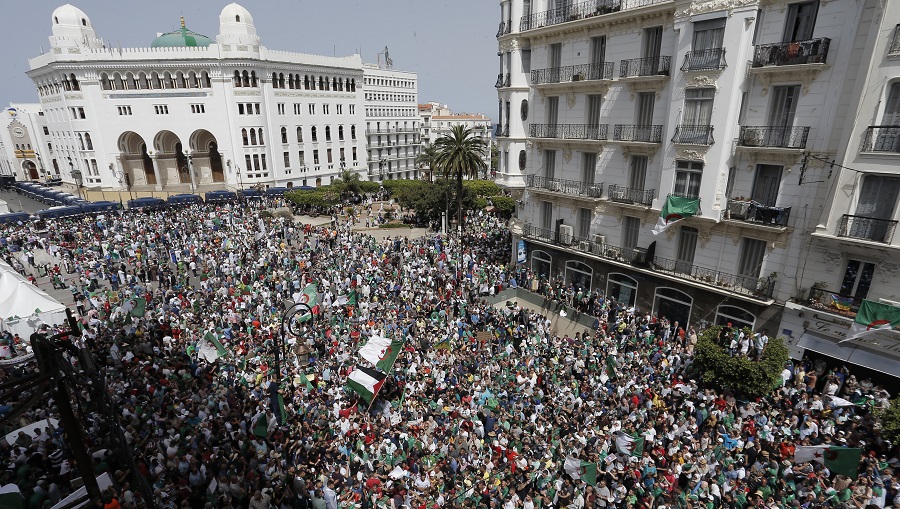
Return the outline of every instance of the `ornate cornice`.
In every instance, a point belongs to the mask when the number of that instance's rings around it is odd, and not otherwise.
[[[688,2],[684,7],[676,8],[674,18],[683,18],[710,12],[723,11],[727,11],[730,17],[734,9],[755,5],[759,5],[759,0],[709,0],[698,2]]]

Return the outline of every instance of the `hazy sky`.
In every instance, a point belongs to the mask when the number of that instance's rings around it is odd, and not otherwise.
[[[483,113],[496,116],[496,92],[493,87],[499,67],[495,35],[499,21],[499,2],[491,0],[245,0],[241,4],[250,11],[263,45],[272,49],[341,56],[360,52],[365,63],[376,63],[378,52],[388,45],[395,68],[419,73],[419,102],[436,101],[447,104],[455,111]],[[90,17],[98,36],[106,40],[108,45],[126,47],[148,47],[158,32],[172,31],[180,25],[179,16],[184,14],[188,29],[214,38],[218,32],[218,14],[230,0],[159,0],[147,1],[125,0],[77,0],[72,2]],[[6,4],[8,15],[1,36],[0,68],[6,69],[0,81],[0,104],[11,102],[37,102],[37,94],[26,72],[28,59],[39,55],[41,46],[48,51],[52,11],[65,2],[50,0],[25,0]]]

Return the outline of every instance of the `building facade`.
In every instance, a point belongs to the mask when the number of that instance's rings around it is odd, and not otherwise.
[[[750,0],[702,1],[676,0],[610,0],[577,3],[565,0],[502,0],[498,34],[501,72],[496,81],[501,119],[498,124],[500,165],[497,181],[518,196],[517,216],[512,222],[515,248],[522,239],[526,246],[526,264],[537,273],[609,295],[623,302],[685,324],[728,323],[777,332],[786,303],[799,294],[804,248],[821,215],[832,181],[821,173],[849,135],[855,114],[853,95],[857,90],[859,44],[871,36],[870,18],[877,2]],[[686,199],[697,205],[658,236],[652,232],[667,204]]]
[[[900,376],[900,331],[876,331],[856,340],[841,342],[851,336],[850,328],[864,299],[881,304],[900,306],[900,237],[896,232],[900,211],[900,24],[900,6],[895,2],[871,3],[861,15],[867,30],[861,32],[855,43],[858,49],[847,75],[853,81],[852,102],[838,105],[851,111],[839,143],[834,166],[827,160],[825,166],[808,169],[803,179],[831,181],[824,209],[812,229],[798,278],[796,298],[787,303],[780,332],[787,337],[797,351],[811,351],[854,364],[860,364],[875,370]]]
[[[449,106],[434,102],[418,105],[419,115],[421,119],[421,133],[423,145],[430,145],[443,136],[449,134],[455,126],[461,126],[471,130],[473,136],[482,140],[486,147],[490,147],[492,140],[491,119],[481,113],[453,113]],[[484,153],[483,160],[490,169],[490,150]]]
[[[272,50],[262,45],[250,12],[234,2],[221,10],[218,36],[212,38],[190,31],[183,22],[180,30],[158,35],[147,48],[113,48],[100,39],[87,15],[69,4],[53,12],[50,51],[30,60],[29,75],[37,89],[54,153],[46,167],[61,167],[61,178],[75,184],[77,175],[85,187],[109,190],[180,192],[217,188],[318,186],[328,184],[345,169],[367,176],[367,123],[364,96],[364,68],[360,56],[334,57]],[[415,95],[415,74],[408,86],[410,72],[402,89]],[[409,99],[409,121],[414,123],[416,98]],[[397,92],[401,87],[391,85],[380,90]]]
[[[367,172],[370,180],[379,181],[390,179],[418,179],[418,169],[415,162],[420,150],[420,120],[417,113],[418,97],[418,86],[417,75],[413,72],[382,68],[377,65],[367,64],[363,66],[365,92],[364,96],[366,124],[366,135],[368,143]]]
[[[49,134],[46,118],[40,104],[32,103],[13,103],[2,113],[3,123],[0,127],[0,174],[15,176],[17,180],[44,180],[61,176],[63,167],[57,158]]]

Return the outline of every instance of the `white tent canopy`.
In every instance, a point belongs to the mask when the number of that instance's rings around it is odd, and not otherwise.
[[[61,303],[31,283],[8,265],[0,261],[0,330],[18,333],[21,338],[27,339],[41,324],[56,325],[64,322],[66,317],[65,312],[66,306]]]

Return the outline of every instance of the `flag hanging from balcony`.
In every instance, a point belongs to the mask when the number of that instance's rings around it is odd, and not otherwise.
[[[679,220],[695,215],[699,209],[700,200],[669,195],[658,220],[652,231],[654,235],[657,235]]]
[[[896,307],[891,305],[875,302],[863,299],[854,321],[850,328],[850,336],[840,342],[841,343],[859,338],[869,333],[879,330],[895,330],[900,332],[900,307]]]

